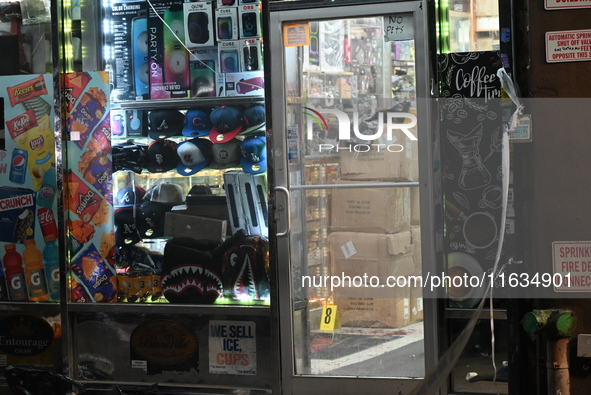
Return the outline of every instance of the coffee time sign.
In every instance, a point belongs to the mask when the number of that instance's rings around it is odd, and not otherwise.
[[[582,61],[587,61],[591,60],[591,30],[572,30],[570,31],[565,31],[547,32],[545,37],[546,45],[546,60],[548,63]]]

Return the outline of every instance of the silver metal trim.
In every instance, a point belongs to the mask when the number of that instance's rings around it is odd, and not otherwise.
[[[394,188],[413,187],[417,187],[420,185],[419,182],[389,182],[381,183],[377,182],[375,183],[365,183],[343,184],[328,184],[306,185],[294,185],[290,186],[290,190],[306,190],[329,189],[346,189],[369,188]]]
[[[278,186],[273,189],[276,191],[283,192],[286,197],[286,204],[284,209],[279,211],[284,211],[286,220],[286,227],[284,232],[277,232],[276,235],[278,237],[283,237],[289,235],[291,228],[291,222],[290,218],[291,212],[291,200],[290,193],[288,189],[282,186]]]

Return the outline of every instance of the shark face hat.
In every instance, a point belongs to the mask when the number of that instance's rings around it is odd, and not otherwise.
[[[266,157],[266,137],[254,136],[253,137],[249,137],[244,140],[241,145],[241,152],[242,156],[241,161],[241,166],[246,173],[257,174],[265,172],[267,168]]]
[[[150,112],[149,117],[149,137],[154,140],[163,139],[174,136],[180,136],[184,127],[185,121],[185,117],[179,110],[166,109],[164,110],[155,110]]]
[[[182,175],[192,175],[198,172],[207,166],[211,161],[212,154],[211,146],[212,144],[209,140],[196,138],[180,143],[177,148],[177,152],[179,159],[179,163],[177,167],[177,172]]]
[[[186,120],[185,125],[182,131],[182,134],[187,137],[205,137],[209,135],[211,130],[213,126],[210,119],[210,110],[203,108],[195,108],[187,111],[186,116]]]
[[[238,107],[226,106],[221,106],[221,107],[214,109],[210,115],[210,117],[213,127],[209,135],[210,140],[215,143],[225,143],[231,140],[239,134],[243,130],[242,112]]]

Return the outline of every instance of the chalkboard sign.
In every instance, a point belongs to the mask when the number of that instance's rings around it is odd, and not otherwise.
[[[439,56],[441,98],[440,103],[443,186],[445,197],[445,225],[444,248],[450,274],[485,277],[491,272],[498,247],[501,219],[502,180],[501,161],[503,121],[508,119],[511,109],[502,102],[500,82],[496,74],[502,64],[497,51],[443,54]],[[475,306],[484,292],[484,288],[472,287],[459,287],[450,290],[450,302],[466,307]],[[500,263],[505,263],[508,257],[504,251]]]

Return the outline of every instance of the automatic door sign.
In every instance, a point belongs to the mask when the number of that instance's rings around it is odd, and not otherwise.
[[[198,340],[193,330],[181,322],[165,319],[155,319],[143,323],[137,326],[133,331],[130,338],[131,356],[131,367],[142,369],[148,374],[171,373],[188,372],[192,368],[198,370]]]
[[[209,374],[257,375],[256,347],[256,323],[248,321],[209,321]]]

